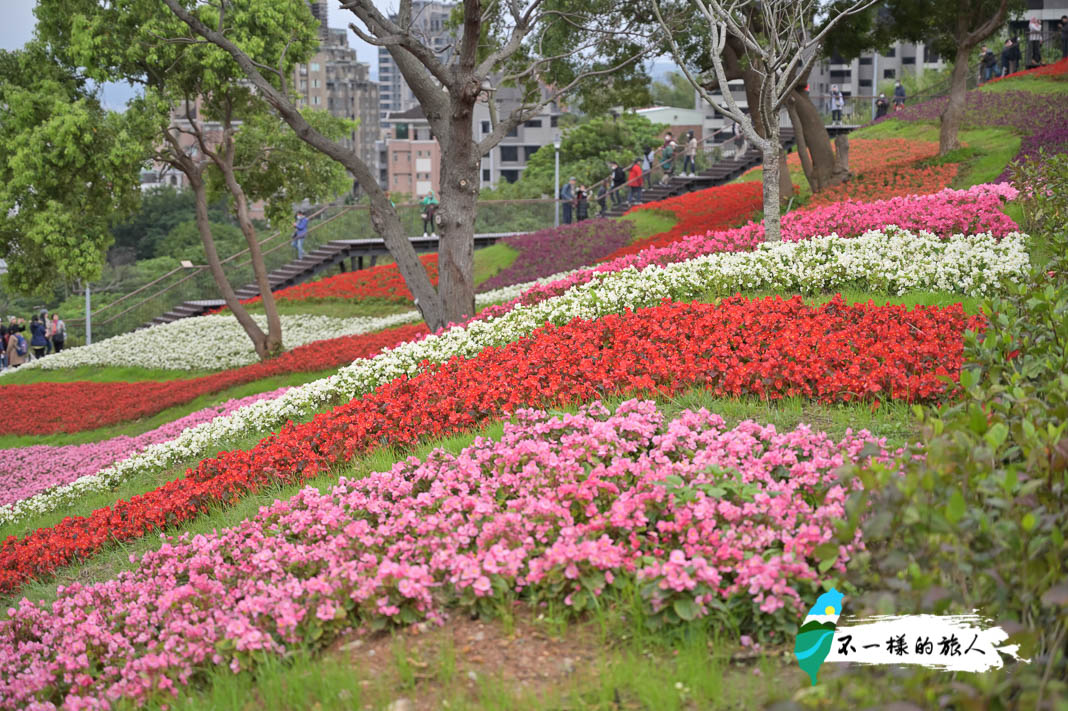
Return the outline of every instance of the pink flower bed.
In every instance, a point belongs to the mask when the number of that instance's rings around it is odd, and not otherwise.
[[[628,400],[612,414],[597,402],[577,414],[550,418],[544,411],[520,410],[499,441],[481,438],[457,455],[436,449],[423,462],[413,457],[361,480],[343,479],[327,494],[308,487],[288,501],[279,501],[231,530],[170,540],[113,581],[62,588],[49,607],[23,600],[0,625],[0,709],[105,708],[122,697],[139,704],[171,697],[196,674],[221,664],[240,671],[264,653],[283,653],[296,645],[322,644],[345,630],[444,619],[451,607],[474,611],[494,597],[517,594],[539,602],[556,598],[580,610],[621,580],[637,583],[652,615],[666,623],[703,615],[719,600],[748,601],[762,628],[800,610],[800,598],[818,581],[815,547],[830,540],[849,492],[833,473],[844,461],[858,458],[869,438],[864,432],[837,442],[804,426],[786,434],[748,421],[728,431],[719,415],[689,411],[668,422],[652,402]],[[862,542],[840,547],[839,571]]]
[[[239,408],[257,401],[275,399],[289,389],[285,387],[272,391],[236,399],[192,413],[149,432],[133,437],[124,435],[94,443],[58,446],[38,445],[12,449],[0,449],[0,505],[8,505],[46,491],[53,487],[68,484],[84,476],[95,474],[101,470],[140,452],[151,445],[174,439],[186,429],[231,413]]]
[[[867,203],[848,201],[788,213],[782,217],[783,240],[796,241],[835,233],[842,237],[854,237],[871,230],[893,225],[912,231],[924,230],[945,237],[958,233],[969,234],[989,232],[999,237],[1019,229],[1018,225],[1000,210],[1004,203],[1015,198],[1018,192],[1008,184],[982,184],[963,190],[946,189],[933,194],[905,196]],[[578,271],[561,280],[532,287],[512,301],[485,309],[479,314],[478,319],[503,315],[519,304],[530,305],[560,294],[574,286],[591,281],[598,273],[619,271],[628,267],[641,269],[651,264],[666,265],[713,253],[752,250],[765,240],[762,223],[750,222],[742,227],[687,237],[662,247],[650,247],[638,253],[623,256],[592,268]]]

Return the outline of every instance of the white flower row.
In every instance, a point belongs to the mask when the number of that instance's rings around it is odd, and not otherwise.
[[[561,325],[576,317],[592,318],[657,304],[664,298],[683,300],[710,293],[730,294],[743,289],[816,291],[852,284],[901,291],[912,288],[940,289],[960,293],[981,294],[1008,280],[1018,280],[1027,268],[1026,236],[1015,233],[997,241],[991,235],[957,236],[945,242],[928,233],[916,234],[890,228],[847,240],[833,236],[799,242],[765,244],[753,252],[717,253],[674,264],[602,273],[565,293],[530,306],[521,305],[495,319],[478,320],[414,342],[403,343],[370,359],[361,359],[332,376],[291,389],[275,400],[257,402],[228,415],[189,429],[172,441],[158,444],[101,472],[0,509],[0,523],[15,521],[72,502],[85,493],[104,490],[136,474],[165,467],[215,451],[220,441],[276,428],[288,421],[304,418],[317,409],[351,399],[404,374],[413,375],[423,360],[439,363],[455,356],[471,358],[487,347],[513,342],[548,322]]]
[[[76,347],[27,363],[22,367],[52,370],[80,367],[123,366],[173,370],[214,370],[238,367],[256,362],[258,358],[246,333],[231,314],[218,314],[180,320],[108,338],[86,346]],[[413,310],[382,317],[335,318],[311,315],[303,316],[287,315],[281,316],[284,346],[287,350],[316,341],[373,332],[419,320],[419,312]],[[562,278],[565,272],[541,280],[498,289],[475,296],[479,306],[510,300],[535,284]],[[266,317],[258,314],[251,317],[266,331]]]

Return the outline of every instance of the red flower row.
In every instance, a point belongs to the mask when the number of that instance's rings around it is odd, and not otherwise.
[[[290,373],[319,371],[344,365],[425,334],[427,330],[424,324],[413,324],[378,332],[318,341],[293,349],[272,360],[196,378],[166,381],[38,383],[0,387],[0,407],[4,412],[19,413],[16,417],[0,418],[0,434],[42,434],[58,432],[79,432],[152,415],[168,408],[186,403],[198,397],[268,377]],[[55,403],[75,403],[76,407],[57,407]]]
[[[671,229],[635,242],[612,253],[599,261],[606,262],[628,254],[635,254],[651,246],[664,246],[690,235],[725,229],[742,224],[762,206],[762,187],[759,181],[723,185],[633,207],[627,214],[647,210],[670,213],[678,221]]]
[[[382,446],[409,446],[422,439],[451,435],[522,408],[578,403],[601,397],[657,393],[670,395],[697,384],[723,397],[753,394],[770,399],[798,395],[824,401],[867,399],[931,400],[945,394],[945,376],[956,378],[963,360],[963,330],[973,324],[958,306],[943,309],[844,304],[839,298],[820,308],[807,307],[798,296],[790,300],[734,297],[717,305],[672,303],[592,321],[577,319],[562,327],[547,326],[509,345],[485,349],[471,360],[456,358],[411,377],[401,377],[306,424],[289,425],[247,451],[231,451],[203,461],[182,478],[83,517],[68,517],[55,527],[39,529],[23,538],[9,537],[0,547],[0,593],[10,593],[29,579],[44,576],[73,561],[89,557],[110,543],[133,539],[195,517],[217,503],[228,504],[272,483],[299,483],[357,454]]]
[[[865,172],[851,180],[813,195],[805,207],[821,206],[846,201],[869,202],[897,197],[935,193],[947,188],[957,175],[959,165],[954,163],[925,167],[895,167],[887,169]]]
[[[275,292],[274,297],[279,301],[308,301],[338,299],[373,300],[408,303],[414,298],[395,264],[386,264],[362,270],[346,272],[310,282],[295,285]],[[438,285],[438,257],[435,253],[420,257],[433,285]],[[262,301],[260,296],[241,302],[247,304]]]

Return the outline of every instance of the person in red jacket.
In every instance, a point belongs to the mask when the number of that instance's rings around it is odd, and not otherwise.
[[[641,203],[642,199],[643,174],[641,161],[641,157],[635,159],[628,173],[628,181],[629,193],[628,200],[632,205]]]

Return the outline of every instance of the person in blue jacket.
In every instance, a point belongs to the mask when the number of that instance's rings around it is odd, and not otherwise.
[[[30,344],[35,358],[40,359],[44,357],[47,345],[46,332],[46,324],[40,320],[36,314],[32,316],[30,328],[31,332],[31,337]]]
[[[298,260],[303,258],[304,254],[303,247],[308,230],[308,220],[303,211],[301,209],[297,214],[295,222],[293,223],[294,231],[291,241],[292,246],[296,249]]]

